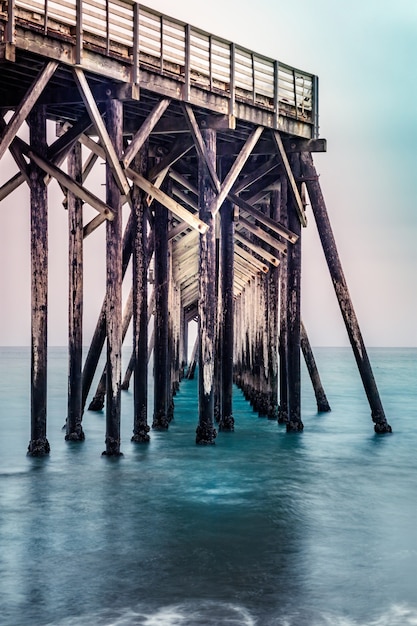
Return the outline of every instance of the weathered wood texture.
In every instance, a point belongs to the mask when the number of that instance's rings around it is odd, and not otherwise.
[[[169,377],[168,372],[168,318],[169,314],[168,307],[168,209],[160,203],[154,203],[154,250],[155,282],[154,286],[155,296],[155,312],[154,321],[155,329],[154,352],[154,411],[152,428],[158,430],[167,430],[169,425],[168,410],[169,405],[168,394]]]
[[[48,215],[47,189],[44,179],[44,173],[33,161],[30,166],[29,180],[30,184],[31,228],[31,379],[31,438],[28,448],[28,455],[33,456],[42,456],[50,452],[50,447],[47,438],[47,325],[48,291]],[[31,112],[28,119],[30,131],[30,140],[32,145],[36,145],[39,152],[45,155],[47,150],[46,135],[46,119],[44,107],[35,107]]]
[[[114,220],[106,222],[106,319],[107,353],[106,434],[106,449],[103,454],[114,456],[120,455],[121,380],[122,332],[122,213],[121,192],[118,179],[111,164],[107,160],[106,165],[106,201],[111,206],[114,213]],[[110,142],[117,158],[121,159],[123,143],[123,102],[116,100],[109,100],[106,104],[106,124]]]
[[[288,284],[288,257],[285,255],[281,255],[280,272],[280,303],[279,326],[279,396],[278,423],[282,424],[288,422],[289,415],[288,400],[288,327],[287,316]],[[281,224],[288,228],[288,211],[287,207],[288,193],[288,187],[286,178],[281,177],[280,182],[281,197],[279,207],[279,219]]]
[[[214,216],[210,209],[215,197],[215,192],[212,187],[211,179],[204,160],[199,158],[199,218],[208,225],[207,233],[200,234],[199,253],[199,349],[199,421],[196,431],[196,444],[213,444],[216,436],[216,431],[214,427],[214,371],[215,347],[216,295],[215,290],[216,250]],[[216,162],[216,131],[208,129],[202,132],[208,162],[215,171]]]
[[[68,408],[65,439],[72,441],[81,441],[85,438],[81,423],[83,410],[82,403],[82,362],[83,328],[83,218],[82,203],[80,199],[68,190],[67,200],[69,239],[69,278],[68,291],[69,297],[68,348]],[[77,142],[68,155],[68,174],[78,182],[82,183],[82,164],[81,145]]]
[[[233,356],[234,334],[234,297],[233,293],[234,275],[234,234],[233,205],[227,200],[221,208],[221,241],[220,245],[221,255],[221,293],[222,313],[218,327],[221,340],[221,412],[219,422],[219,431],[234,431],[234,423],[232,402],[233,386]]]
[[[316,170],[310,153],[301,153],[301,172],[306,184],[319,235],[331,277],[342,315],[358,368],[371,410],[371,414],[374,425],[375,432],[382,434],[391,432],[392,430],[386,419],[385,414],[379,394],[359,325],[350,296],[342,267],[324,199]]]
[[[147,273],[148,269],[147,227],[146,206],[145,202],[146,198],[144,193],[134,184],[132,196],[132,209],[134,222],[133,233],[133,250],[132,269],[133,291],[133,342],[134,376],[133,390],[134,396],[133,442],[146,442],[150,440],[147,420],[148,400],[148,287]],[[148,168],[148,144],[146,141],[134,160],[133,168],[144,176]]]
[[[313,387],[316,399],[318,412],[328,412],[331,410],[322,384],[312,349],[308,337],[304,324],[301,321],[301,336],[300,334],[301,347],[304,358],[309,374]]]
[[[290,196],[288,207],[288,228],[298,236],[298,241],[288,250],[287,319],[287,340],[288,352],[287,356],[288,372],[288,401],[289,409],[288,420],[286,424],[287,432],[303,431],[303,423],[301,417],[301,381],[300,358],[301,291],[301,227],[298,204],[295,203],[294,197]],[[292,156],[292,170],[296,177],[299,171],[298,155]]]

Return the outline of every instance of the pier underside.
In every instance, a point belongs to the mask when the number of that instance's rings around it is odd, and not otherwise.
[[[103,33],[81,29],[78,19],[59,21],[51,9],[38,9],[43,21],[36,25],[24,4],[0,5],[0,112],[0,159],[10,150],[19,171],[0,188],[0,202],[21,185],[29,185],[31,209],[32,317],[32,430],[29,453],[35,456],[49,452],[46,429],[48,183],[54,178],[60,185],[68,215],[69,260],[69,388],[66,439],[78,442],[84,439],[82,424],[85,409],[100,410],[106,406],[106,455],[120,455],[120,393],[134,375],[133,442],[148,442],[150,429],[167,430],[174,411],[174,397],[183,376],[198,361],[199,410],[196,441],[201,444],[213,444],[218,430],[234,430],[231,401],[233,380],[241,387],[257,412],[285,424],[288,431],[303,430],[300,402],[300,354],[304,354],[320,411],[330,410],[300,315],[301,233],[307,224],[306,203],[311,205],[332,279],[378,433],[391,432],[383,410],[340,263],[311,153],[325,150],[325,141],[317,137],[316,77],[290,69],[136,5],[120,2],[118,11],[133,18],[129,34],[112,33],[109,19]],[[106,229],[106,294],[88,354],[83,359],[83,240],[99,228]],[[153,420],[147,416],[147,389],[148,359],[153,350],[155,386]],[[89,408],[87,401],[102,350],[106,344],[107,364]],[[188,323],[198,319],[198,335],[192,362],[187,369]],[[122,346],[129,324],[133,323],[133,345],[123,347],[132,354],[127,373],[121,371]],[[106,163],[106,198],[90,182],[98,163]],[[159,24],[159,50],[148,49],[140,37],[140,23],[148,34]],[[122,312],[122,284],[128,263],[132,264],[133,283],[128,303]],[[47,143],[46,126],[54,121],[57,139]],[[226,59],[227,70],[215,70],[215,53]],[[85,203],[97,212],[88,222],[83,211]],[[167,52],[175,39],[178,62]],[[24,142],[20,130],[28,124],[29,140]],[[123,233],[122,208],[130,214]],[[153,334],[147,332],[152,317]]]

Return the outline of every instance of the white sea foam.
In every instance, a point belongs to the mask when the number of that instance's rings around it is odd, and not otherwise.
[[[196,601],[192,601],[164,606],[152,611],[139,607],[118,612],[105,610],[82,616],[67,618],[58,622],[51,622],[44,626],[417,626],[417,608],[401,604],[392,605],[380,614],[369,618],[359,619],[335,613],[310,611],[301,609],[290,615],[270,615],[266,617],[257,617],[245,607],[230,603],[211,601]]]

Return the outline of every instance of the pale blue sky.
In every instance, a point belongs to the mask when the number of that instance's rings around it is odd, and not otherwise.
[[[320,83],[320,135],[328,140],[328,152],[315,158],[346,277],[365,341],[368,346],[417,346],[417,205],[415,189],[417,178],[417,3],[413,0],[348,0],[299,0],[293,3],[263,0],[255,2],[231,0],[189,1],[147,0],[146,5],[263,54],[318,75]],[[21,190],[1,204],[2,222],[0,245],[2,260],[0,267],[0,345],[22,345],[30,342],[30,305],[28,207],[27,191]],[[309,212],[309,226],[304,230],[302,314],[313,345],[347,345],[347,339],[315,229],[313,217]],[[50,344],[65,345],[67,328],[65,225],[60,191],[51,185],[50,236],[51,273],[50,280]],[[102,299],[104,286],[103,257],[97,258],[100,233],[86,240],[86,341],[89,340]],[[4,182],[6,167],[1,167],[0,178]]]

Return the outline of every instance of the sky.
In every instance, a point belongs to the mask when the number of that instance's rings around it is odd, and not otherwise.
[[[415,186],[417,178],[417,3],[413,0],[301,0],[291,3],[278,0],[213,0],[209,2],[182,0],[146,0],[145,5],[262,54],[319,76],[320,136],[327,139],[327,153],[314,156],[347,283],[366,346],[417,346],[417,204]],[[1,223],[0,236],[0,345],[30,345],[30,309],[29,206],[27,189],[22,188],[0,204]],[[303,231],[302,317],[313,346],[346,346],[348,341],[318,237],[311,209],[307,206],[308,226]],[[50,345],[65,345],[67,341],[67,286],[66,217],[59,188],[53,183],[50,187],[50,214],[49,339]],[[90,339],[104,295],[104,229],[87,238],[85,245],[85,343]],[[5,156],[0,169],[0,183],[4,183],[13,167],[11,159]]]

